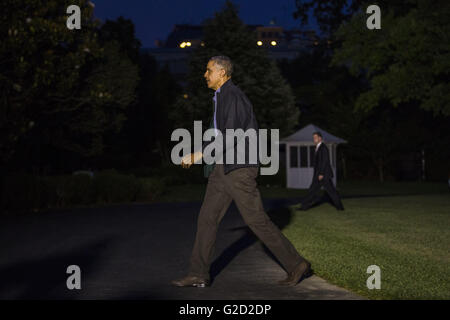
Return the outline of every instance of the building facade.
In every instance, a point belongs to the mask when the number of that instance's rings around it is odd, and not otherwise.
[[[184,78],[188,71],[188,57],[192,50],[200,46],[206,45],[202,42],[203,34],[203,26],[197,25],[180,24],[175,26],[165,41],[156,40],[156,48],[147,48],[142,50],[154,56],[159,66],[167,65],[170,71],[182,86]],[[285,59],[290,60],[294,59],[302,52],[306,50],[311,50],[314,46],[318,44],[318,39],[314,31],[303,31],[296,29],[286,30],[279,26],[273,25],[266,26],[260,25],[247,25],[250,31],[255,32],[256,38],[255,45],[268,50],[269,55],[272,59],[279,60]]]

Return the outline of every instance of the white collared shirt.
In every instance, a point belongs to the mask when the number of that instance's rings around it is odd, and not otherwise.
[[[221,86],[215,91],[213,99],[214,101],[214,112],[213,119],[215,135],[216,137],[218,134],[217,124],[216,120],[217,102],[217,94],[218,92],[219,94]]]
[[[317,152],[317,151],[320,146],[322,142],[322,141],[318,143],[316,147],[315,152]]]

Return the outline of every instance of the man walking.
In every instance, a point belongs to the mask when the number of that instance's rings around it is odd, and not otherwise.
[[[329,152],[327,147],[322,141],[322,134],[319,132],[313,132],[313,139],[315,145],[316,145],[314,157],[314,170],[313,179],[307,194],[301,201],[302,206],[300,210],[306,210],[313,206],[315,202],[317,202],[320,196],[320,190],[322,186],[325,189],[334,204],[338,210],[345,210],[332,181],[333,175],[333,171],[330,164]]]
[[[303,278],[311,274],[310,263],[300,255],[292,244],[272,221],[264,211],[260,194],[255,180],[258,174],[259,162],[251,163],[248,153],[252,147],[249,141],[245,139],[245,163],[227,163],[226,153],[230,151],[223,142],[223,164],[215,163],[208,177],[208,183],[204,199],[198,216],[196,236],[190,260],[190,268],[188,274],[183,278],[171,282],[176,286],[185,286],[204,287],[210,285],[210,279],[209,270],[215,247],[216,235],[219,224],[230,204],[234,200],[244,221],[256,235],[280,262],[288,274],[287,278],[280,281],[281,285],[295,285]],[[225,133],[226,129],[241,129],[245,132],[249,129],[257,130],[258,128],[252,105],[245,94],[232,82],[231,77],[233,66],[231,60],[225,56],[216,56],[209,60],[204,76],[209,88],[215,90],[212,126],[215,130]],[[201,160],[203,156],[202,151],[197,151],[182,158],[182,166],[188,168],[191,164]],[[202,150],[210,143],[209,141],[203,144]]]

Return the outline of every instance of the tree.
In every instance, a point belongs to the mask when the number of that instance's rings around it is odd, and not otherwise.
[[[130,60],[135,62],[138,61],[141,47],[141,41],[135,37],[135,27],[133,23],[130,19],[126,19],[121,16],[115,20],[106,20],[104,24],[101,27],[100,33],[99,37],[101,42],[106,43],[112,40],[116,40],[120,45],[121,51],[127,55]]]
[[[214,18],[205,22],[203,39],[204,45],[194,50],[189,63],[190,69],[187,79],[187,85],[185,89],[185,94],[178,99],[170,115],[173,120],[178,127],[192,128],[194,120],[202,120],[207,129],[213,111],[212,98],[212,91],[207,87],[203,77],[208,60],[214,55],[228,55],[234,63],[233,81],[242,89],[252,102],[258,122],[260,128],[279,128],[281,137],[291,132],[298,122],[299,116],[299,111],[296,107],[292,90],[280,73],[275,63],[269,58],[265,49],[256,46],[256,35],[249,31],[248,27],[239,19],[237,8],[228,0],[223,10],[216,13]]]
[[[297,11],[293,15],[294,19],[299,19],[303,25],[308,24],[311,9],[320,29],[325,36],[326,37],[332,36],[341,24],[343,22],[351,18],[354,12],[359,9],[362,0],[296,0],[295,2]]]
[[[174,129],[168,115],[170,106],[173,105],[176,98],[181,92],[179,87],[170,72],[167,66],[159,68],[153,56],[145,52],[140,54],[139,60],[140,76],[141,79],[137,89],[137,103],[130,107],[127,113],[127,119],[124,130],[121,134],[121,138],[126,151],[132,155],[136,165],[141,166],[159,165],[162,163],[167,164],[171,163],[169,149],[170,134]]]
[[[296,16],[304,22],[308,20],[308,14],[311,10],[326,38],[333,38],[332,49],[326,54],[321,54],[323,47],[316,47],[312,54],[304,56],[292,65],[285,67],[293,74],[309,74],[306,80],[299,75],[294,90],[302,106],[303,121],[322,123],[333,132],[347,139],[349,143],[341,148],[341,156],[359,163],[352,163],[353,171],[364,171],[369,163],[375,166],[380,180],[384,180],[395,166],[399,166],[399,159],[408,154],[418,154],[424,149],[428,162],[441,163],[448,159],[448,152],[444,156],[442,145],[449,138],[442,131],[448,121],[442,111],[430,121],[427,109],[434,112],[448,104],[446,94],[436,94],[428,97],[435,100],[436,109],[426,107],[425,99],[409,99],[407,94],[420,94],[425,98],[427,90],[435,84],[441,86],[448,82],[448,75],[442,61],[448,61],[447,31],[449,22],[442,23],[447,11],[439,0],[431,6],[416,0],[406,2],[401,0],[377,1],[382,13],[382,30],[372,30],[366,29],[366,9],[371,1],[298,1],[299,12],[304,14]],[[427,28],[422,27],[435,17],[439,18]],[[441,167],[441,174],[449,170]],[[345,69],[351,71],[351,77]],[[409,72],[411,79],[406,79]],[[437,56],[431,58],[432,52]],[[436,156],[437,149],[441,155]],[[416,12],[413,20],[412,12]],[[421,10],[421,16],[416,13]]]
[[[28,155],[30,163],[36,157],[38,162],[46,148],[64,150],[84,156],[88,156],[101,153],[103,145],[102,138],[104,132],[111,129],[118,129],[123,121],[122,111],[134,98],[134,92],[137,82],[137,68],[133,66],[126,56],[119,52],[120,46],[114,42],[103,45],[98,40],[99,22],[93,19],[93,3],[83,0],[76,1],[6,0],[1,2],[0,9],[2,16],[0,23],[2,41],[0,43],[0,87],[2,91],[2,98],[0,102],[0,130],[2,134],[0,143],[1,159],[4,163],[11,159],[19,145],[29,149]],[[69,30],[66,25],[67,16],[66,8],[73,4],[79,5],[82,15],[81,30]]]
[[[100,29],[99,36],[101,43],[107,44],[113,40],[120,45],[120,53],[126,56],[137,65],[139,72],[139,82],[136,89],[136,100],[130,104],[124,112],[126,119],[120,132],[117,131],[107,135],[105,140],[106,148],[103,160],[107,157],[113,167],[143,166],[158,165],[162,162],[170,163],[170,158],[168,142],[173,129],[167,115],[169,107],[180,93],[177,85],[167,67],[159,67],[154,57],[147,52],[141,50],[141,43],[135,36],[135,29],[131,20],[120,17],[114,21],[107,20]]]
[[[434,1],[418,0],[410,0],[406,8],[399,10],[396,0],[392,6],[388,2],[381,8],[382,14],[382,30],[369,30],[364,27],[367,16],[363,10],[356,14],[349,23],[343,23],[336,36],[342,41],[342,47],[336,50],[333,61],[334,64],[345,64],[349,66],[351,72],[356,75],[361,74],[365,76],[369,82],[369,88],[359,96],[355,105],[359,108],[369,110],[386,101],[396,107],[403,104],[416,105],[435,114],[450,115],[450,85],[449,81],[450,59],[450,22],[448,18],[450,14],[450,2],[443,0]]]

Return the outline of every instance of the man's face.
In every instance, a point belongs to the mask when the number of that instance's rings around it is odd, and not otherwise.
[[[321,137],[316,134],[314,134],[313,137],[313,141],[316,146],[322,141]]]
[[[209,61],[207,65],[207,67],[206,71],[204,75],[205,79],[206,79],[208,88],[210,88],[216,90],[219,88],[221,83],[225,76],[225,70],[219,66],[213,61]]]

